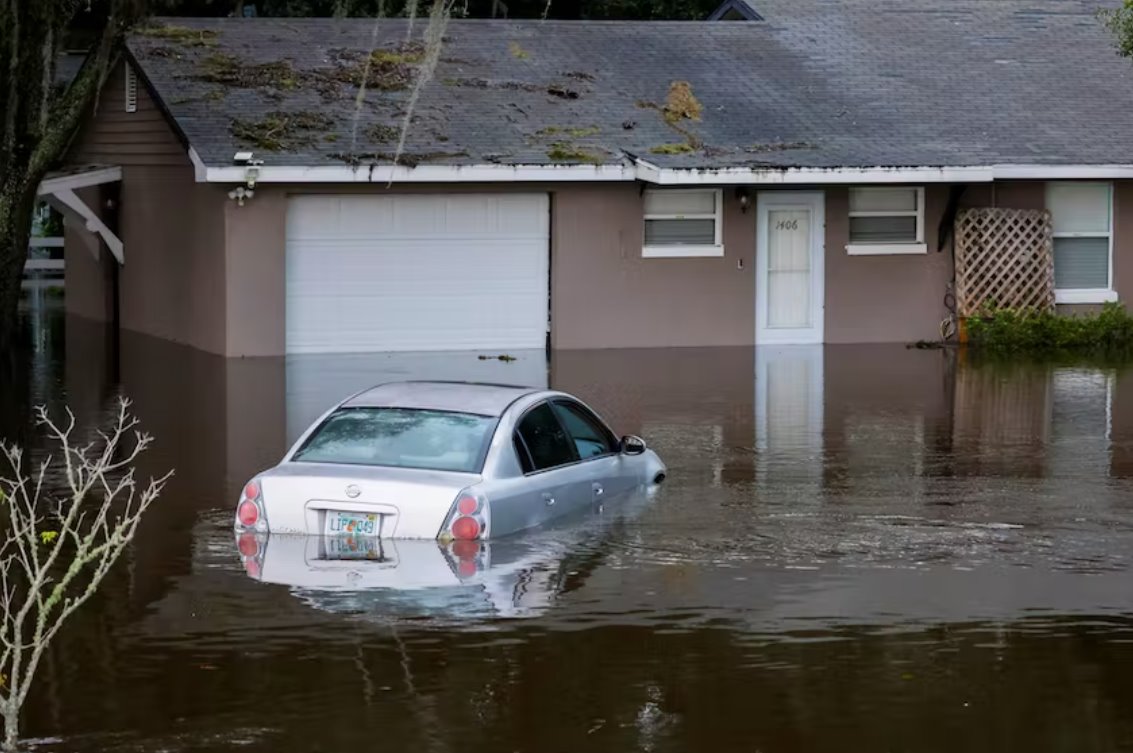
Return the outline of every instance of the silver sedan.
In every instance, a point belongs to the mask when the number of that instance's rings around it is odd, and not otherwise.
[[[358,394],[331,408],[301,436],[280,463],[246,483],[236,507],[235,528],[239,531],[358,537],[476,540],[503,536],[615,500],[631,491],[662,482],[667,471],[660,458],[637,436],[616,437],[602,420],[580,400],[562,392],[498,385],[439,382],[403,382],[382,385]]]

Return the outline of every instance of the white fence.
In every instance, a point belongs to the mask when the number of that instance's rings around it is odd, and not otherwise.
[[[29,256],[24,268],[24,279],[21,286],[26,290],[33,290],[51,288],[64,288],[65,259],[59,258],[51,258],[42,251],[47,249],[47,254],[51,254],[51,249],[63,249],[65,240],[61,237],[33,237],[29,243],[30,251]]]

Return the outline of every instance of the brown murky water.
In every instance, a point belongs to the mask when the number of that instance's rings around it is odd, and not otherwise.
[[[158,443],[146,465],[177,468],[176,480],[145,523],[131,557],[62,637],[29,704],[26,732],[45,751],[579,751],[1068,751],[1133,751],[1133,370],[971,364],[949,354],[892,347],[561,353],[546,365],[530,354],[511,364],[448,356],[225,360],[126,334],[116,347],[98,327],[56,320],[0,397],[4,433],[26,436],[26,414],[32,402],[69,403],[88,422],[106,414],[118,393],[129,394]],[[402,588],[321,590],[302,547],[269,546],[261,569],[293,584],[263,583],[244,572],[229,526],[233,496],[248,475],[273,462],[322,405],[390,374],[541,381],[582,395],[624,432],[640,432],[671,466],[667,486],[608,520],[588,520],[495,545],[483,572],[463,586],[427,589]],[[402,566],[414,561],[411,547],[397,551]]]

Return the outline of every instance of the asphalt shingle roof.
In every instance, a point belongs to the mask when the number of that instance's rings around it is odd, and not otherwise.
[[[1096,16],[1097,0],[756,0],[765,22],[677,22],[451,21],[434,79],[423,88],[405,150],[406,162],[536,164],[581,160],[580,150],[615,165],[631,154],[664,167],[774,166],[789,167],[960,166],[1006,164],[1133,164],[1133,63],[1117,55],[1111,38]],[[407,37],[406,20],[357,19],[166,19],[161,22],[208,32],[200,45],[142,34],[128,44],[156,92],[206,165],[229,165],[236,149],[251,147],[269,166],[388,162],[410,91],[386,79],[393,92],[371,87],[359,108],[354,85],[334,80],[372,48],[397,51]],[[242,66],[286,61],[267,86],[246,88],[203,81],[218,62]],[[659,110],[673,81],[687,81],[702,107],[701,119],[668,124]],[[289,132],[263,120],[274,111],[317,115],[310,130]],[[256,140],[281,140],[275,153],[233,136],[235,120]],[[688,153],[654,153],[665,144],[694,144]],[[390,52],[394,79],[405,56]],[[418,20],[413,35],[418,38],[426,23]]]

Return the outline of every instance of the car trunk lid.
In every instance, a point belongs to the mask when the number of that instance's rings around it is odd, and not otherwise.
[[[380,467],[303,463],[285,463],[260,477],[266,516],[271,532],[316,535],[358,535],[406,538],[435,538],[460,491],[481,479],[474,474]]]

